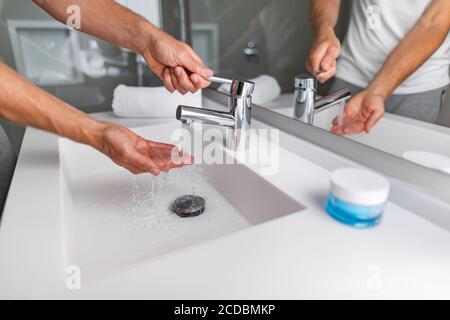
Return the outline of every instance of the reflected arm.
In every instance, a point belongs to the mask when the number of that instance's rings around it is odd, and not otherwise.
[[[315,38],[317,38],[324,34],[332,32],[334,33],[334,29],[338,21],[341,0],[312,0],[310,4],[309,14],[313,32]]]
[[[372,93],[381,96],[385,99],[391,95],[399,85],[411,75],[435,53],[445,40],[450,30],[450,1],[446,0],[434,0],[413,28],[391,53],[385,62],[382,68],[368,87],[368,91]]]
[[[317,80],[323,83],[333,77],[336,72],[337,58],[339,57],[341,48],[339,39],[336,36],[334,30],[338,20],[340,8],[340,0],[312,0],[310,4],[310,17],[314,39],[314,44],[308,59],[306,66],[308,71],[313,75],[317,76]]]

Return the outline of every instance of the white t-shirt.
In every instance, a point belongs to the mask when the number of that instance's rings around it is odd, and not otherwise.
[[[337,77],[348,82],[360,87],[366,87],[378,72],[391,52],[412,28],[432,1],[425,0],[353,0],[350,25],[344,42],[340,59],[338,60]],[[449,68],[450,64],[450,33],[443,44],[433,56],[395,90],[394,94],[411,94],[429,91],[447,86],[450,82]]]

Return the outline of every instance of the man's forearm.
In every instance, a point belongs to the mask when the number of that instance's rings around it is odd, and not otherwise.
[[[407,35],[391,53],[381,69],[368,87],[369,92],[386,98],[392,94],[398,86],[418,69],[421,65],[427,61],[442,44],[445,40],[450,29],[450,1],[446,0],[435,0],[424,13],[420,20]]]
[[[129,49],[141,54],[158,36],[161,31],[145,19],[137,14],[111,0],[44,0],[32,0],[38,5],[46,11],[53,17],[63,23],[65,23],[69,15],[66,11],[69,6],[77,5],[80,9],[81,19],[81,31],[97,37],[121,47]]]
[[[101,123],[88,116],[44,91],[23,78],[10,68],[0,63],[0,117],[15,123],[33,127],[61,135],[81,143],[90,145],[97,148],[100,140],[98,135],[102,126]]]
[[[309,14],[312,27],[313,33],[316,38],[324,33],[333,32],[338,20],[340,7],[340,0],[312,0],[310,4]]]

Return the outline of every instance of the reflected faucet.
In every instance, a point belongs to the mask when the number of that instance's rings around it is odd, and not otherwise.
[[[180,105],[177,110],[176,115],[177,120],[189,124],[198,121],[207,124],[216,125],[233,129],[234,147],[239,147],[246,138],[251,125],[251,118],[252,96],[255,84],[249,81],[233,80],[226,79],[215,77],[210,77],[208,81],[231,85],[228,95],[228,108],[226,112]]]
[[[306,74],[301,74],[295,77],[295,97],[294,118],[308,124],[313,124],[315,114],[319,113],[332,107],[338,105],[343,107],[352,96],[350,90],[346,88],[342,89],[323,97],[317,97],[317,80],[312,75]]]

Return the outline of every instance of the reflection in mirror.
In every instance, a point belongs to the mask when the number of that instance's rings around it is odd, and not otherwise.
[[[214,68],[217,74],[232,78],[252,79],[256,84],[254,103],[287,116],[436,170],[448,173],[450,169],[450,97],[446,94],[450,80],[450,38],[448,27],[449,4],[445,2],[420,0],[408,1],[358,1],[314,0],[308,1],[286,0],[191,0],[193,46]],[[422,28],[420,21],[431,21],[435,23],[433,27]]]
[[[52,95],[88,113],[110,111],[112,103],[114,90],[120,85],[133,86],[161,86],[161,81],[148,67],[140,56],[128,50],[84,33],[75,31],[56,21],[32,1],[0,0],[0,61],[15,70]],[[179,30],[180,0],[148,0],[144,1],[134,0],[116,0],[123,5],[138,13],[158,26],[163,26],[165,30],[177,38],[184,38]],[[15,154],[19,153],[25,128],[1,119],[0,123],[12,143]]]

